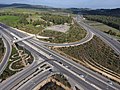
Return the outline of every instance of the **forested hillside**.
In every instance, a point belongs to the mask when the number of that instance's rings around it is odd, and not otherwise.
[[[54,24],[58,24],[71,23],[72,22],[72,18],[67,16],[54,15],[47,13],[48,14],[43,14],[41,18],[45,20],[46,21],[53,22]]]
[[[111,16],[120,17],[120,8],[115,8],[117,9],[99,9],[93,10],[83,11],[83,13],[90,15],[100,15]]]
[[[89,20],[100,22],[112,27],[117,29],[120,30],[120,18],[118,17],[109,16],[97,15],[85,15],[83,16]]]
[[[110,9],[95,9],[95,10],[88,8],[70,8],[66,10],[73,12],[71,13],[77,14],[90,15],[100,15],[111,16],[120,17],[120,8]]]

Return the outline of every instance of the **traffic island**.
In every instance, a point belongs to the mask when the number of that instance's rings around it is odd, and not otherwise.
[[[10,58],[8,62],[8,64],[6,68],[0,76],[0,80],[1,82],[5,80],[18,72],[19,72],[25,68],[26,67],[30,65],[30,63],[31,65],[33,61],[33,57],[30,52],[25,49],[23,51],[23,48],[19,46],[17,46],[17,49],[15,45],[13,45],[12,48],[12,52]],[[23,61],[24,59],[25,64],[24,66]]]

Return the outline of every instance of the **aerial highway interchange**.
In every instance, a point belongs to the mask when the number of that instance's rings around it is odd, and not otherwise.
[[[47,47],[44,45],[51,46],[62,47],[75,46],[83,44],[91,40],[93,37],[95,35],[99,37],[106,43],[112,47],[116,52],[116,53],[120,54],[120,43],[102,32],[95,29],[86,24],[81,21],[79,15],[76,19],[76,20],[87,32],[87,34],[85,38],[78,42],[73,43],[61,44],[55,44],[43,42],[38,40],[34,38],[28,39],[17,42],[20,46],[22,46],[32,53],[36,54],[37,57],[34,57],[34,61],[35,60],[31,65],[20,72],[19,72],[13,76],[1,83],[0,84],[0,90],[29,90],[33,90],[39,83],[55,73],[61,73],[65,75],[73,81],[75,86],[80,86],[78,87],[84,90],[118,90],[120,89],[120,85],[99,74],[99,73],[93,71],[75,62],[51,50]],[[8,26],[4,25],[5,24],[0,24],[0,33],[3,35],[7,50],[4,58],[3,61],[0,66],[0,74],[2,73],[6,66],[6,64],[10,55],[11,51],[11,45],[13,44],[14,38],[14,37],[18,39],[18,40],[29,36],[29,35],[26,34],[13,29]],[[50,67],[49,69],[45,69],[44,71],[41,71],[40,66],[45,63],[46,63],[51,66]],[[81,74],[85,76],[84,78],[80,76]],[[113,84],[108,83],[108,81],[111,81],[112,83]]]

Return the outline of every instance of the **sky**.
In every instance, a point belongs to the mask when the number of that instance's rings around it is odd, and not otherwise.
[[[95,9],[100,8],[120,8],[120,0],[0,0],[0,4],[5,4],[18,3],[27,4],[42,5],[50,6],[54,7],[65,8],[74,8],[72,7],[79,8],[91,8]]]

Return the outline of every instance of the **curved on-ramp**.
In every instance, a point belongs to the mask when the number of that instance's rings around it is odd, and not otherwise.
[[[12,49],[10,41],[7,37],[8,36],[4,36],[6,35],[2,32],[2,36],[4,44],[6,48],[5,54],[1,63],[0,64],[0,76],[2,74],[6,67],[10,56],[11,54]]]
[[[49,46],[58,47],[64,47],[77,46],[88,42],[93,38],[94,34],[91,30],[87,29],[85,28],[87,27],[82,26],[84,28],[84,31],[85,29],[87,33],[85,37],[82,39],[78,41],[69,43],[52,43],[44,41],[38,39],[36,40],[40,42],[38,43],[42,43],[40,44]],[[32,35],[34,34],[30,34],[26,32],[19,30],[15,28],[11,27],[11,28],[15,30],[15,31],[14,31],[17,35],[17,33],[15,32],[16,31],[19,32],[20,37],[21,35],[25,37],[30,36],[28,35]],[[81,27],[81,25],[78,23],[80,25]],[[77,21],[76,20],[76,22],[77,22]],[[5,24],[5,26],[6,26],[6,25]],[[21,34],[20,35],[20,33],[21,33]]]
[[[92,39],[94,35],[95,34],[90,31],[87,31],[87,33],[85,37],[86,38],[84,38],[81,40],[76,42],[66,43],[61,43],[59,44],[55,43],[51,43],[39,40],[39,42],[43,44],[44,45],[58,47],[65,47],[76,46],[86,43]]]

